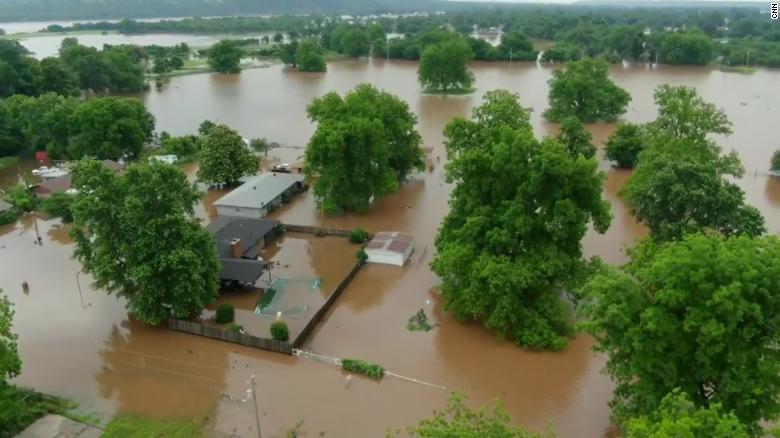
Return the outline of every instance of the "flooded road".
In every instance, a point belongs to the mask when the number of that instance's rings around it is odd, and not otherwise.
[[[416,63],[360,60],[330,64],[326,74],[302,74],[279,66],[247,71],[238,76],[197,75],[175,78],[159,91],[146,93],[141,97],[157,119],[158,129],[177,134],[193,133],[204,118],[231,125],[245,137],[264,137],[285,146],[270,153],[275,161],[297,161],[314,128],[306,119],[305,108],[313,98],[332,90],[344,92],[365,81],[403,97],[419,118],[419,130],[426,145],[433,147],[431,168],[412,177],[398,192],[377,202],[367,214],[322,218],[307,192],[272,214],[287,223],[323,225],[329,227],[403,231],[414,235],[416,250],[406,267],[371,266],[361,271],[311,338],[308,349],[329,356],[356,357],[378,362],[392,372],[445,386],[445,391],[392,378],[376,382],[356,377],[347,388],[342,373],[330,366],[144,326],[128,318],[120,300],[88,289],[89,280],[70,257],[72,248],[58,222],[37,220],[44,247],[34,246],[35,222],[30,215],[14,226],[0,227],[0,285],[16,305],[16,328],[25,369],[18,381],[44,391],[75,398],[84,408],[108,417],[117,411],[170,415],[208,415],[224,394],[241,397],[251,374],[257,378],[263,436],[281,436],[300,421],[307,436],[384,436],[385,428],[411,425],[443,405],[449,390],[465,391],[475,404],[501,397],[515,420],[542,431],[549,423],[560,437],[603,437],[609,429],[610,380],[600,373],[605,358],[592,356],[592,339],[580,335],[562,353],[531,353],[499,340],[477,324],[461,324],[444,313],[434,290],[439,282],[429,268],[436,229],[446,211],[449,188],[443,181],[444,155],[442,129],[453,117],[466,117],[488,89],[506,88],[518,93],[524,105],[534,108],[532,123],[538,136],[553,135],[557,126],[542,121],[551,69],[527,63],[474,64],[477,92],[467,96],[435,96],[422,94],[416,80]],[[655,118],[652,91],[661,83],[694,85],[705,98],[723,108],[734,123],[734,135],[718,140],[725,150],[738,150],[747,174],[739,183],[747,192],[747,199],[765,215],[770,233],[780,231],[780,181],[765,176],[771,154],[780,144],[774,125],[780,118],[780,71],[761,71],[748,75],[695,68],[612,66],[611,76],[634,96],[624,119],[642,123]],[[586,255],[597,255],[614,264],[625,260],[623,249],[646,232],[630,218],[618,192],[631,173],[613,169],[605,162],[601,165],[608,174],[604,197],[611,202],[614,220],[605,236],[590,232],[583,243]],[[219,403],[220,430],[248,430],[255,420],[251,409],[239,402]],[[422,308],[441,325],[429,332],[410,332],[405,328],[409,317]],[[599,146],[614,129],[614,123],[588,126]],[[212,204],[221,194],[208,193],[198,213],[203,219],[213,218]],[[318,268],[316,255],[312,272],[325,278],[332,266],[323,261]],[[22,280],[31,284],[29,296],[21,291]]]

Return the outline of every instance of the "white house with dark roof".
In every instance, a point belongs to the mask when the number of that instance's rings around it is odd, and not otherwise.
[[[299,174],[266,172],[260,175],[250,178],[243,184],[218,200],[214,203],[219,216],[227,216],[259,219],[265,216],[274,208],[303,189],[304,176]]]

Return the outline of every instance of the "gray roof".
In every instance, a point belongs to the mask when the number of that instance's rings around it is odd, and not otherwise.
[[[220,262],[222,266],[222,270],[220,276],[222,280],[237,281],[244,283],[253,283],[258,280],[263,273],[267,268],[269,264],[266,262],[256,260],[228,258],[220,258]]]
[[[1,199],[0,200],[0,212],[4,212],[11,209],[12,207],[12,205],[8,203]]]
[[[214,205],[219,206],[239,207],[248,208],[263,208],[272,201],[292,186],[303,182],[303,175],[295,174],[266,172],[260,175],[250,178],[243,184],[215,202]]]
[[[216,242],[219,256],[223,258],[232,258],[232,254],[230,248],[231,241],[235,238],[241,239],[242,257],[250,259],[256,259],[260,254],[262,248],[258,248],[257,243],[262,239],[278,225],[279,221],[268,219],[257,219],[230,217],[220,216],[208,225],[207,229]]]

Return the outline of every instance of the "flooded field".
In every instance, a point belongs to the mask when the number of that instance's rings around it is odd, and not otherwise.
[[[307,436],[384,436],[385,428],[411,425],[443,405],[449,390],[466,392],[476,404],[501,396],[514,419],[540,431],[550,424],[560,437],[602,437],[610,431],[608,400],[613,386],[601,372],[605,359],[591,354],[592,339],[580,335],[561,353],[531,353],[499,340],[477,324],[460,324],[444,312],[435,291],[438,281],[429,268],[436,229],[446,211],[449,188],[443,181],[444,154],[442,128],[454,117],[466,117],[488,89],[506,88],[518,93],[525,106],[534,107],[532,122],[538,136],[555,134],[556,126],[542,121],[551,69],[530,63],[474,64],[477,92],[467,96],[446,97],[422,94],[416,80],[416,63],[360,60],[330,64],[326,74],[304,74],[278,67],[246,71],[239,76],[197,75],[174,78],[163,89],[140,96],[157,119],[158,129],[178,134],[193,133],[204,118],[228,124],[247,137],[265,137],[285,146],[270,153],[275,161],[292,162],[299,158],[314,128],[304,114],[310,100],[331,90],[344,92],[365,81],[403,97],[419,118],[419,130],[426,145],[433,147],[432,168],[413,176],[400,191],[377,202],[367,214],[324,217],[318,213],[309,192],[271,214],[275,218],[288,223],[409,232],[415,239],[416,251],[405,268],[372,265],[361,271],[311,338],[308,350],[335,357],[358,357],[380,363],[393,372],[447,387],[446,391],[391,378],[376,382],[356,377],[347,388],[342,373],[331,366],[145,326],[128,317],[121,301],[89,288],[89,277],[80,273],[65,231],[57,222],[25,217],[17,224],[0,228],[0,285],[16,305],[16,328],[25,369],[17,381],[44,391],[74,398],[86,409],[107,417],[117,412],[137,412],[158,415],[206,415],[218,408],[218,431],[247,430],[255,421],[253,410],[240,402],[224,402],[223,394],[241,398],[252,374],[257,378],[261,424],[264,436],[281,436],[300,421]],[[780,118],[780,71],[760,71],[747,75],[705,69],[617,65],[611,68],[612,78],[634,96],[625,119],[640,123],[654,119],[653,90],[662,83],[694,85],[704,97],[724,109],[734,124],[734,135],[718,139],[725,150],[738,150],[747,173],[738,183],[747,191],[747,200],[761,210],[771,233],[780,231],[780,181],[765,176],[771,154],[780,144],[774,125]],[[589,233],[583,243],[586,255],[598,255],[612,264],[625,261],[624,248],[646,232],[632,220],[617,193],[630,174],[602,163],[608,175],[604,196],[612,203],[613,223],[607,234]],[[302,250],[299,257],[312,273],[325,279],[336,266],[329,251]],[[409,332],[406,321],[422,307],[441,325],[429,332]],[[214,216],[212,204],[222,193],[207,193],[198,214],[206,220]],[[588,125],[599,146],[614,129],[614,124]],[[12,181],[15,168],[0,175],[2,181]],[[30,294],[22,293],[21,281],[30,282]],[[44,246],[34,245],[36,225]]]

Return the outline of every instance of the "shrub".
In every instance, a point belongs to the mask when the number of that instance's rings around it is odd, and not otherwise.
[[[71,195],[64,193],[54,193],[52,196],[42,201],[40,207],[45,213],[52,217],[57,217],[61,218],[63,223],[69,223],[73,222],[73,215],[72,208],[74,197]]]
[[[17,220],[17,216],[16,212],[12,210],[8,210],[8,211],[0,213],[0,225],[5,225],[13,223]]]
[[[639,155],[645,147],[645,141],[643,135],[641,126],[629,123],[619,123],[616,130],[608,139],[605,144],[605,153],[608,159],[617,163],[617,166],[623,168],[634,168]]]
[[[235,314],[234,307],[229,304],[222,304],[217,308],[216,315],[216,322],[221,324],[233,322]]]
[[[271,324],[270,331],[271,335],[274,340],[281,341],[287,341],[289,338],[289,330],[287,324],[283,321],[276,321]]]
[[[107,426],[103,436],[105,438],[131,438],[154,437],[179,438],[197,438],[205,436],[202,425],[195,421],[189,420],[167,419],[154,419],[131,415],[120,415],[112,420]]]
[[[369,259],[367,254],[363,248],[361,248],[361,249],[357,251],[356,256],[357,259],[360,264],[367,263],[365,262]]]
[[[37,199],[33,193],[28,188],[21,184],[19,184],[8,190],[6,197],[7,201],[13,205],[17,212],[22,212],[33,211],[37,204]]]
[[[243,330],[243,326],[240,324],[232,323],[228,326],[228,330],[232,332],[240,332]]]
[[[780,171],[780,150],[778,150],[773,153],[771,160],[771,170],[774,171]]]
[[[373,363],[358,359],[342,359],[341,362],[342,369],[352,372],[365,375],[375,379],[381,379],[384,375],[385,370],[382,366]]]
[[[360,228],[356,228],[349,232],[349,239],[351,243],[358,244],[362,243],[366,241],[368,237],[368,233],[364,230]]]

